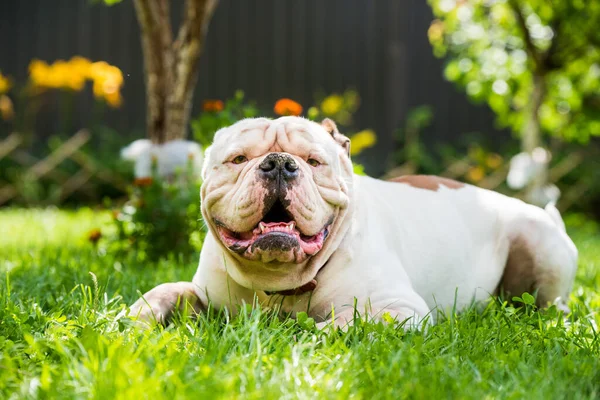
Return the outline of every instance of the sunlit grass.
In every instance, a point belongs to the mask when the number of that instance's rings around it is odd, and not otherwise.
[[[346,333],[320,332],[256,309],[231,320],[225,315],[204,316],[197,322],[182,318],[168,328],[139,333],[123,315],[124,307],[135,299],[138,293],[166,281],[191,279],[197,263],[167,259],[155,264],[133,256],[116,255],[87,241],[88,232],[104,224],[111,216],[90,211],[66,212],[51,210],[0,210],[0,398],[120,398],[124,399],[235,398],[421,398],[425,399],[446,398],[597,398],[600,394],[600,338],[594,325],[600,322],[600,273],[600,236],[596,227],[575,217],[568,220],[582,257],[571,304],[574,313],[565,321],[555,310],[537,311],[530,306],[518,309],[493,301],[457,315],[451,315],[424,333],[404,332],[396,327],[361,322]]]

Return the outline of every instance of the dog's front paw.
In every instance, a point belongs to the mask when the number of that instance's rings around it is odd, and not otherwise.
[[[176,310],[184,311],[192,315],[196,315],[203,310],[202,304],[195,291],[193,284],[190,282],[178,282],[176,283],[166,283],[158,286],[146,293],[132,305],[129,309],[128,315],[135,318],[138,323],[142,326],[151,326],[154,324],[167,324]]]
[[[346,331],[355,323],[357,318],[365,322],[381,322],[385,324],[400,324],[404,330],[418,330],[426,327],[431,321],[427,318],[420,315],[414,310],[409,308],[392,309],[380,308],[361,315],[353,310],[346,310],[336,315],[335,319],[331,319],[320,322],[316,324],[317,328],[321,330],[329,327],[336,328]]]

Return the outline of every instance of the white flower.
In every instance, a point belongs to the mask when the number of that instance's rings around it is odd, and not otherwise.
[[[178,169],[185,170],[191,161],[194,176],[200,177],[203,159],[203,153],[202,148],[197,142],[182,140],[177,140],[171,141],[161,144],[153,144],[149,139],[141,139],[133,142],[129,145],[121,150],[121,158],[134,162],[134,172],[135,178],[143,178],[152,176],[152,168],[153,162],[156,162],[157,174],[161,177],[173,175]]]

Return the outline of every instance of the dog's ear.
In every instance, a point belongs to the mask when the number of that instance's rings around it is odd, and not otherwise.
[[[330,133],[333,138],[345,151],[348,157],[350,157],[350,139],[346,136],[340,133],[334,121],[328,118],[326,118],[321,122],[321,126],[329,133]]]
[[[206,178],[208,167],[209,160],[210,156],[210,152],[212,147],[212,145],[206,148],[204,152],[204,158],[202,166],[201,176],[202,180],[205,180]]]

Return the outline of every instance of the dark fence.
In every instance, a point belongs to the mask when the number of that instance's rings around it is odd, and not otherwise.
[[[290,97],[306,105],[311,104],[317,90],[329,93],[354,87],[361,95],[362,103],[356,119],[356,128],[374,128],[379,136],[378,146],[366,154],[364,160],[374,173],[380,173],[385,167],[384,158],[392,148],[394,131],[401,126],[410,108],[425,104],[432,106],[435,116],[433,124],[426,132],[427,142],[452,141],[464,133],[476,131],[486,133],[495,132],[492,113],[486,108],[470,105],[464,96],[442,78],[443,63],[433,57],[427,38],[427,30],[433,15],[424,0],[221,0],[211,24],[201,64],[200,78],[195,98],[195,105],[205,98],[228,98],[237,89],[243,89],[248,97],[267,107],[280,97]],[[104,60],[121,68],[125,77],[123,92],[125,103],[120,109],[105,113],[103,122],[131,138],[143,135],[145,112],[142,60],[137,23],[131,0],[125,0],[117,6],[109,7],[86,0],[1,0],[0,5],[0,71],[23,81],[27,75],[27,67],[32,57],[48,61],[79,55],[95,60]],[[37,124],[37,135],[44,137],[63,128],[57,112],[58,105],[53,102],[42,107]],[[72,131],[87,125],[93,114],[93,101],[91,96],[78,96]],[[173,0],[180,9],[182,0]]]

